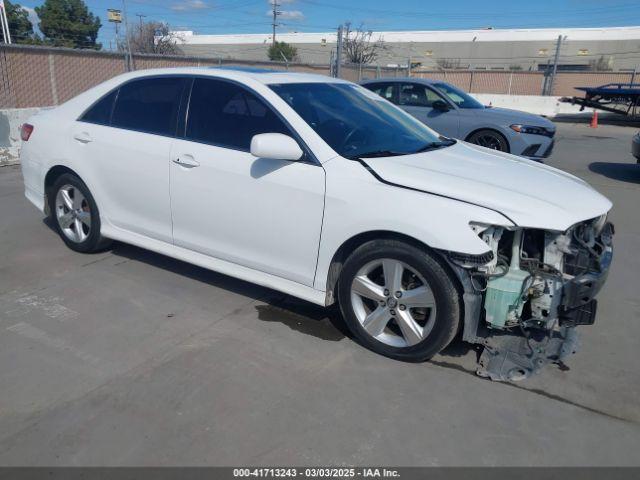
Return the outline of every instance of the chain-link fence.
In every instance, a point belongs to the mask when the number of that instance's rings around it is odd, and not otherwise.
[[[126,72],[127,64],[125,56],[119,53],[26,46],[4,46],[0,47],[0,108],[21,108],[57,105],[110,78]],[[136,70],[186,66],[242,66],[294,71],[329,75],[329,65],[290,64],[274,62],[251,62],[228,59],[218,59],[182,56],[134,55],[132,63]]]
[[[126,71],[127,63],[124,54],[118,53],[16,45],[0,46],[0,108],[19,108],[57,105],[95,85]],[[445,81],[472,93],[487,93],[521,95],[541,95],[545,76],[543,72],[466,70],[410,71],[406,68],[348,64],[341,66],[341,77],[348,80],[355,81],[371,78],[412,76]],[[331,75],[330,65],[248,61],[179,56],[133,55],[133,65],[135,69],[143,69],[186,66],[241,66],[265,68]],[[561,72],[556,75],[552,95],[561,96],[581,95],[574,87],[579,86],[596,86],[608,83],[631,83],[633,73],[619,72]]]

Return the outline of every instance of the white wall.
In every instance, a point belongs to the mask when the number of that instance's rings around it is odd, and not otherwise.
[[[9,164],[18,163],[18,158],[20,143],[20,127],[28,118],[39,111],[39,108],[28,108],[24,109],[10,109],[0,110],[0,166]]]
[[[579,106],[559,102],[560,97],[542,96],[516,95],[492,94],[472,94],[472,96],[485,105],[489,105],[523,111],[534,114],[552,117],[559,115],[574,114],[581,114],[588,117],[592,115],[592,109],[585,109],[582,113]]]

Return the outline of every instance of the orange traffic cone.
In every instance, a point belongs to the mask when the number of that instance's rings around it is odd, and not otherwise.
[[[591,128],[598,128],[598,112],[594,109],[590,125]]]

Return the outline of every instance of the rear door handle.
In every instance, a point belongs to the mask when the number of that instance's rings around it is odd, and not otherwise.
[[[75,134],[74,135],[74,139],[82,143],[88,143],[92,141],[92,139],[88,132],[80,132]]]
[[[177,157],[173,160],[173,164],[174,163],[185,168],[190,169],[196,167],[200,165],[191,155],[184,155]]]

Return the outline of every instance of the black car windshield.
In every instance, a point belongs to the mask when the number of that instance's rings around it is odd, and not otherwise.
[[[372,92],[356,85],[341,83],[286,83],[270,85],[271,89],[283,99],[339,154],[347,158],[380,157],[409,154],[448,146],[455,142],[440,136],[415,119]]]
[[[481,109],[485,108],[482,104],[465,92],[451,85],[444,83],[435,83],[433,86],[442,93],[447,96],[447,98],[456,104],[458,108],[467,109]]]

